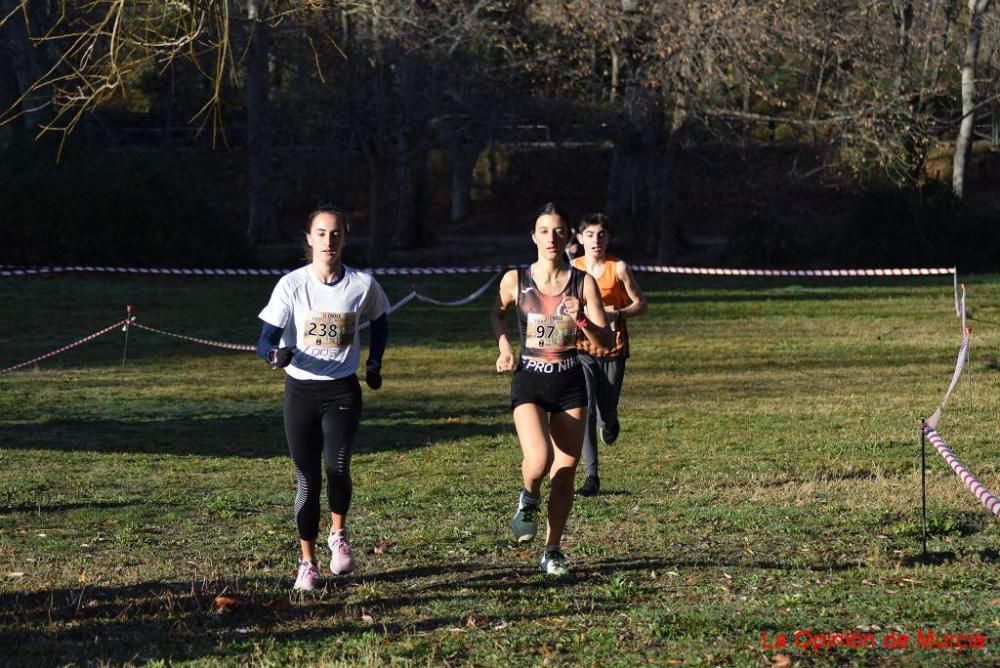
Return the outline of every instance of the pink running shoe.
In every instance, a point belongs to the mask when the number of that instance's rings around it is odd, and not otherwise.
[[[330,568],[331,572],[336,575],[352,573],[354,569],[354,558],[350,545],[348,541],[346,529],[330,532],[328,540],[328,545],[332,553]]]
[[[304,560],[299,562],[299,566],[297,578],[294,586],[294,590],[301,591],[310,591],[316,589],[319,584],[319,573],[317,565],[313,562]]]

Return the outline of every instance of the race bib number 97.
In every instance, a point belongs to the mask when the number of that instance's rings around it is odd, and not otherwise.
[[[353,342],[356,328],[357,317],[356,313],[332,313],[311,311],[305,320],[303,332],[303,338],[306,346],[327,349],[334,349],[346,347]]]
[[[540,351],[562,351],[575,347],[577,332],[576,324],[570,316],[566,315],[547,316],[539,314],[529,313],[527,317],[526,347],[532,349]]]

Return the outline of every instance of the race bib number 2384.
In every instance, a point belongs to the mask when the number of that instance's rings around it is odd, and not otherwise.
[[[353,342],[357,319],[356,313],[334,313],[311,311],[304,322],[303,338],[306,345],[329,349],[346,347]]]

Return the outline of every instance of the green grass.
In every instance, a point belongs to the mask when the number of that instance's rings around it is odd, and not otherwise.
[[[351,523],[359,570],[308,596],[291,594],[297,544],[291,509],[294,480],[281,425],[282,378],[249,353],[216,350],[133,329],[123,373],[123,334],[114,332],[28,370],[0,377],[0,644],[7,664],[452,665],[768,665],[779,652],[805,665],[983,665],[996,662],[1000,627],[999,527],[928,445],[929,563],[920,559],[920,484],[918,419],[932,412],[950,380],[961,336],[947,280],[873,279],[867,282],[776,282],[639,276],[652,302],[648,315],[630,324],[635,338],[622,401],[622,437],[601,452],[603,496],[576,501],[566,543],[576,572],[562,581],[536,572],[540,546],[514,547],[507,524],[519,489],[519,452],[508,409],[509,378],[496,375],[487,315],[493,292],[466,307],[434,308],[412,302],[392,317],[383,391],[365,393],[365,416],[353,464],[355,491]],[[77,275],[0,281],[0,367],[26,360],[121,319],[129,302],[146,325],[218,340],[252,344],[273,278],[140,279]],[[972,377],[955,392],[939,428],[942,436],[984,484],[998,491],[1000,280],[979,276],[968,282],[973,327]],[[870,649],[765,649],[760,638],[800,630],[915,634],[919,631],[986,634],[986,650]],[[437,298],[462,298],[487,278],[418,278],[417,289]],[[410,279],[383,279],[393,301],[410,290]],[[221,614],[212,602],[222,593],[238,601]]]

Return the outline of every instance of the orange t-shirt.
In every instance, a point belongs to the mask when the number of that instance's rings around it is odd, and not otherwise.
[[[615,267],[618,258],[611,255],[606,255],[602,273],[595,277],[604,304],[619,310],[631,304],[631,300],[626,290],[623,282],[618,279]],[[629,357],[629,339],[625,320],[621,318],[618,322],[613,324],[615,337],[613,346],[604,357]],[[577,350],[594,357],[593,347],[582,333],[577,340]],[[573,266],[585,272],[587,271],[586,261],[585,257],[577,257],[572,262]]]

